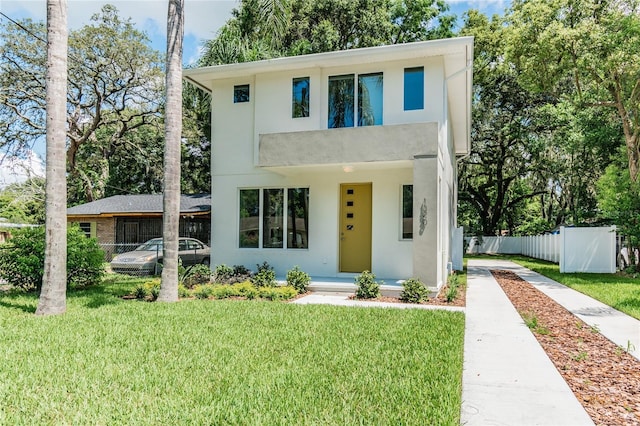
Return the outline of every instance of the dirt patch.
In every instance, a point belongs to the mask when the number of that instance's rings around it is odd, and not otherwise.
[[[511,271],[491,271],[495,278],[533,333],[547,354],[594,422],[598,425],[640,425],[640,361],[599,333],[597,327],[591,327],[533,286]]]

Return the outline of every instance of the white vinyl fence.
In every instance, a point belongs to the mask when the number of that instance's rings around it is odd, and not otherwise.
[[[561,227],[559,233],[546,235],[517,237],[482,237],[481,242],[475,237],[467,237],[468,245],[466,252],[470,254],[474,253],[495,254],[521,254],[531,257],[545,260],[559,264],[561,272],[616,273],[616,226],[610,227],[577,228]]]

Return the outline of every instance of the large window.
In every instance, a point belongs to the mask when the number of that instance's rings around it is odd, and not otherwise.
[[[382,124],[383,110],[383,73],[375,73],[371,74],[363,74],[358,76],[357,98],[356,99],[355,74],[329,76],[328,87],[328,128],[354,127],[355,123],[359,126],[378,125]],[[357,110],[357,119],[354,115]]]
[[[294,78],[292,82],[292,117],[294,118],[309,117],[309,101],[310,79],[309,77],[302,77],[300,78]]]
[[[255,248],[259,247],[260,213],[260,191],[257,189],[240,190],[239,217],[239,246],[243,248]]]
[[[402,222],[401,226],[403,239],[413,239],[413,185],[402,185],[402,198],[401,202],[402,214]]]
[[[404,71],[404,110],[417,110],[424,109],[424,67],[415,67],[413,68],[406,68]]]
[[[284,248],[286,235],[286,249],[308,248],[309,188],[266,188],[264,189],[240,189],[239,218],[239,248]]]
[[[374,74],[359,75],[358,80],[358,126],[382,125],[383,101],[383,77],[382,73],[376,73]]]

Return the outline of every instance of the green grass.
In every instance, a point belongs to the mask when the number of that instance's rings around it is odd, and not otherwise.
[[[34,317],[37,300],[34,295],[2,295],[0,299],[0,424],[425,424],[458,425],[460,420],[464,317],[461,313],[407,309],[351,308],[321,305],[316,306],[256,301],[183,301],[171,304],[126,301],[116,297],[129,293],[141,280],[108,279],[103,286],[69,293],[67,314],[54,317]]]
[[[501,258],[511,260],[525,267],[596,299],[635,318],[640,319],[640,279],[619,273],[614,274],[586,273],[559,273],[559,265],[552,263],[523,256],[488,256],[492,258]],[[474,256],[470,258],[481,258],[481,256]]]

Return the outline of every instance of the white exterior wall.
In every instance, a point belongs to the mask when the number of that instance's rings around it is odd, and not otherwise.
[[[280,276],[296,264],[313,276],[330,277],[344,275],[339,273],[339,191],[341,183],[371,182],[373,191],[372,226],[372,271],[380,278],[410,278],[414,272],[412,240],[401,240],[401,188],[403,184],[413,184],[413,168],[410,162],[385,163],[383,159],[379,162],[356,164],[353,173],[344,173],[341,167],[325,165],[274,172],[266,168],[256,167],[259,159],[259,140],[261,134],[322,130],[327,129],[328,103],[328,76],[383,72],[383,125],[431,122],[438,124],[437,174],[432,177],[437,193],[436,200],[429,207],[429,215],[436,229],[432,238],[435,255],[423,259],[431,265],[427,285],[440,287],[446,280],[447,268],[451,254],[451,233],[456,224],[455,181],[455,157],[449,119],[444,76],[444,59],[440,56],[430,56],[416,59],[371,63],[352,66],[297,69],[292,71],[264,72],[251,77],[230,78],[211,81],[213,103],[212,122],[212,264],[243,265],[254,270],[256,264],[268,261]],[[309,249],[240,249],[238,242],[238,208],[239,188],[270,188],[308,187],[310,192],[309,233]],[[425,78],[425,101],[423,110],[403,111],[404,68],[423,66]],[[292,78],[310,76],[310,118],[291,118]],[[250,84],[250,102],[233,104],[233,86],[242,84]]]
[[[365,171],[349,173],[314,173],[292,176],[282,176],[274,173],[216,176],[213,197],[216,205],[234,206],[232,208],[214,209],[212,224],[212,258],[214,263],[231,265],[242,264],[251,269],[266,260],[274,267],[278,275],[284,275],[286,271],[296,265],[313,276],[328,277],[338,276],[339,235],[339,192],[341,183],[372,182],[372,271],[380,278],[409,278],[412,272],[412,240],[401,240],[401,185],[412,182],[412,169]],[[238,228],[239,188],[260,188],[265,187],[285,188],[294,187],[309,187],[309,249],[269,249],[239,248]]]

